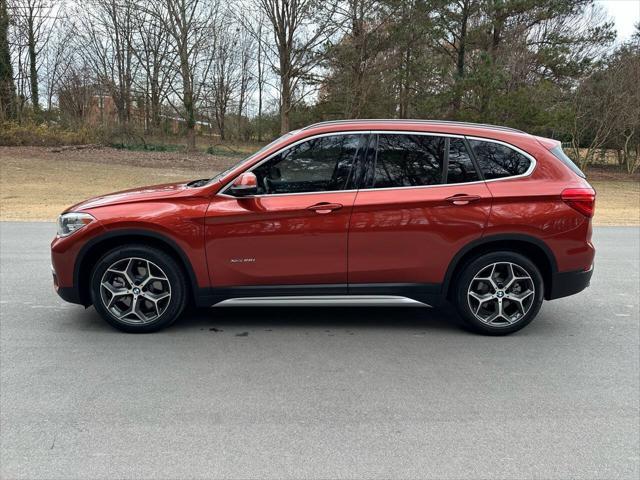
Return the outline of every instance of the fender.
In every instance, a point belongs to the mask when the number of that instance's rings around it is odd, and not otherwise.
[[[120,237],[134,236],[141,237],[145,237],[165,244],[174,252],[178,255],[186,270],[194,298],[197,296],[198,284],[193,268],[189,259],[181,247],[173,240],[167,236],[150,230],[125,228],[110,230],[102,233],[88,241],[80,250],[77,256],[74,267],[73,281],[74,289],[80,293],[81,266],[88,252],[96,245],[107,240],[111,240]]]
[[[446,296],[448,293],[451,280],[462,259],[470,252],[475,249],[482,246],[497,242],[503,242],[516,241],[528,243],[539,248],[543,251],[548,261],[551,268],[551,275],[557,274],[557,264],[556,259],[552,251],[544,241],[536,237],[524,234],[498,234],[479,238],[471,242],[465,246],[455,255],[450,263],[445,276],[442,287],[442,294]]]

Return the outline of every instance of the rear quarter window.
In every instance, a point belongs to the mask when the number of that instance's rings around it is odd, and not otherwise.
[[[480,168],[486,180],[504,178],[525,174],[531,165],[531,160],[524,155],[510,147],[502,144],[487,141],[477,140],[469,140],[470,145],[476,158]]]
[[[550,152],[558,159],[568,167],[575,173],[581,177],[586,179],[586,175],[582,171],[565,153],[560,145],[550,150]]]

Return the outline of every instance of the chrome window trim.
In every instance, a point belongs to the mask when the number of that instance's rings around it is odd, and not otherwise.
[[[358,130],[346,131],[327,132],[302,138],[272,153],[248,169],[240,173],[250,172],[282,152],[299,144],[306,141],[327,136],[348,135],[385,134],[418,135],[445,137],[481,141],[500,144],[516,151],[530,160],[529,168],[522,174],[493,179],[468,182],[453,183],[430,185],[392,187],[340,190],[305,192],[255,195],[246,197],[238,197],[225,193],[231,186],[237,176],[232,179],[220,189],[217,195],[235,199],[242,198],[255,198],[321,194],[362,192],[410,189],[438,188],[462,185],[469,185],[508,180],[530,176],[533,172],[537,164],[535,157],[521,149],[504,141],[483,137],[447,133],[400,130]]]

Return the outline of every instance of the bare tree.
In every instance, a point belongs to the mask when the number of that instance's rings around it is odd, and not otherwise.
[[[209,93],[210,102],[215,122],[222,141],[226,139],[226,120],[231,100],[236,84],[236,45],[237,29],[228,23],[226,18],[217,23],[212,27],[212,37],[213,41],[209,54],[213,60],[210,72],[210,81],[206,89]]]
[[[259,6],[270,24],[273,36],[277,58],[276,68],[280,81],[280,102],[281,134],[290,131],[290,116],[294,103],[294,95],[301,82],[308,78],[314,68],[319,64],[320,60],[318,49],[335,31],[335,23],[333,18],[335,10],[335,2],[331,1],[311,0],[257,0]]]
[[[169,34],[157,17],[148,13],[145,8],[145,2],[138,0],[133,13],[135,17],[134,28],[133,52],[144,74],[141,87],[144,92],[145,104],[145,129],[156,128],[160,127],[162,102],[167,93],[168,83],[171,77],[169,71],[174,66],[172,61],[168,58],[170,49]]]
[[[196,75],[206,78],[212,59],[203,59],[202,54],[208,41],[211,30],[210,26],[218,11],[218,0],[161,0],[148,11],[154,15],[168,33],[171,40],[172,53],[177,57],[177,70],[182,82],[181,90],[173,89],[174,94],[180,99],[184,115],[187,132],[188,148],[194,151],[196,143],[196,106],[200,90],[203,85],[196,82]]]
[[[53,107],[54,99],[61,80],[65,75],[69,69],[73,67],[74,56],[72,51],[75,40],[76,32],[75,34],[76,25],[72,22],[61,22],[59,26],[55,29],[49,44],[43,63],[47,110],[51,111]]]
[[[257,91],[257,100],[256,133],[258,141],[262,141],[262,123],[265,86],[266,86],[267,68],[269,64],[268,53],[268,41],[265,15],[261,9],[256,12],[243,13],[236,16],[236,20],[241,26],[243,33],[242,46],[243,56],[243,62],[247,71],[247,93],[244,97],[248,97],[249,84],[253,83]],[[248,99],[239,101],[239,111],[241,116],[241,111]],[[255,58],[250,54],[255,51]],[[251,70],[255,70],[254,74]]]
[[[238,74],[237,103],[237,123],[238,137],[246,139],[244,124],[244,115],[248,100],[248,96],[254,84],[254,77],[252,73],[254,62],[252,55],[255,45],[254,39],[250,32],[243,28],[237,27],[238,35],[236,45]],[[258,54],[258,61],[260,60]]]
[[[11,6],[15,20],[20,46],[26,48],[26,62],[24,62],[28,67],[29,89],[30,97],[34,112],[37,116],[40,112],[40,98],[38,73],[41,63],[40,55],[46,47],[52,34],[57,18],[58,5],[48,0],[15,0]],[[18,62],[23,62],[21,57]]]
[[[129,123],[131,114],[134,59],[132,42],[134,31],[133,17],[134,5],[133,0],[88,0],[91,6],[83,17],[81,23],[84,34],[80,39],[87,63],[92,65],[101,84],[113,99],[117,112],[119,122],[125,125]]]

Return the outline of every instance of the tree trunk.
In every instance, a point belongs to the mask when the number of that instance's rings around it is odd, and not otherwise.
[[[290,131],[290,113],[292,105],[291,93],[291,80],[288,74],[287,67],[281,60],[281,109],[280,113],[281,119],[281,124],[280,133],[284,135]]]
[[[460,33],[459,44],[457,49],[456,70],[456,78],[453,103],[453,108],[454,116],[457,117],[461,107],[463,91],[462,88],[462,83],[465,76],[465,60],[468,22],[470,11],[470,4],[469,0],[464,0],[462,5],[460,25]]]
[[[258,31],[258,54],[257,58],[258,80],[258,106],[257,129],[257,138],[258,142],[262,142],[262,106],[263,84],[263,77],[262,54],[262,20],[260,20]]]
[[[187,149],[190,151],[195,151],[196,149],[195,114],[193,100],[193,93],[187,77],[185,77],[186,81],[183,82],[184,94],[183,104],[185,111],[185,116],[187,139]]]
[[[29,59],[30,81],[31,99],[35,115],[40,115],[39,96],[38,85],[37,64],[36,66],[37,58],[35,40],[34,28],[32,14],[28,17],[28,49]]]
[[[5,119],[12,119],[16,118],[16,97],[11,60],[7,36],[8,26],[9,20],[5,0],[0,0],[0,15],[0,120]]]

